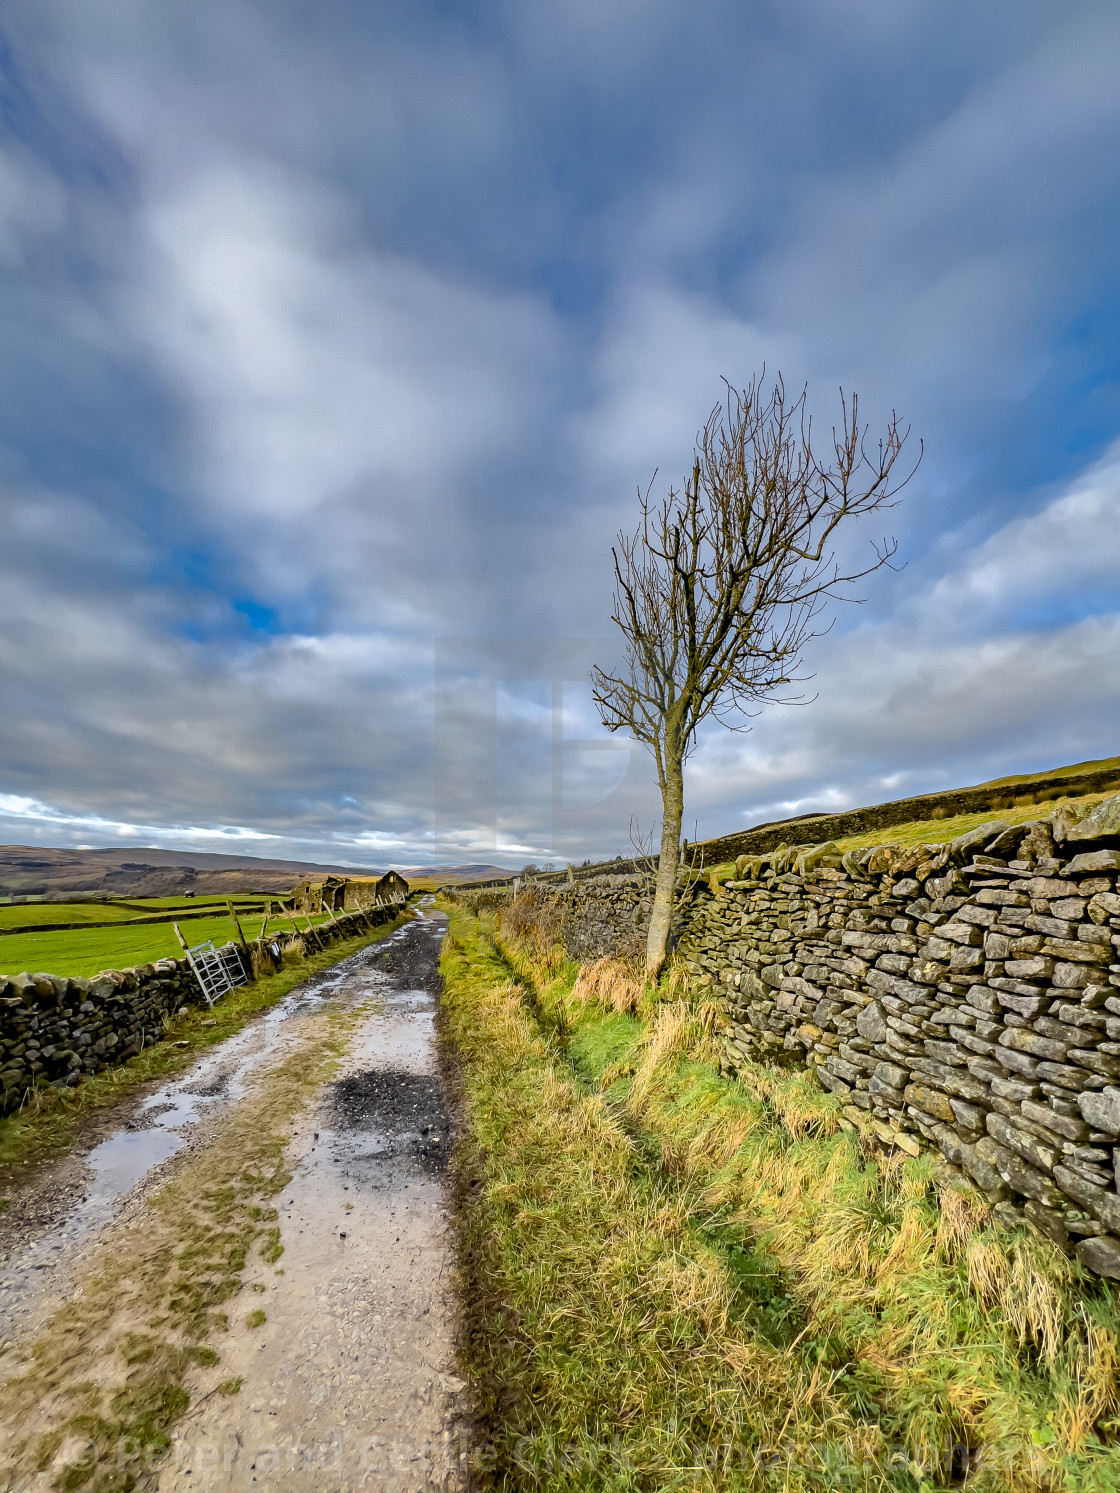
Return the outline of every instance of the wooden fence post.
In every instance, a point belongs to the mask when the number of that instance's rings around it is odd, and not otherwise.
[[[253,972],[252,959],[248,944],[238,917],[233,905],[232,901],[227,901],[227,908],[231,917],[235,924],[241,945],[247,964],[248,977],[250,981],[256,980]]]

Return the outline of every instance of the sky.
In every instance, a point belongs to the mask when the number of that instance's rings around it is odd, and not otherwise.
[[[843,389],[856,391],[873,435],[897,409],[925,453],[897,508],[842,539],[845,558],[893,535],[899,569],[878,572],[808,653],[807,703],[765,706],[746,732],[702,731],[685,781],[688,837],[1120,753],[1120,13],[1115,4],[897,0],[381,0],[6,0],[0,32],[0,840],[27,845],[156,845],[367,865],[578,860],[623,852],[658,819],[648,759],[597,725],[586,670],[612,656],[610,544],[635,522],[637,487],[678,484],[722,383],[780,371],[827,427]]]

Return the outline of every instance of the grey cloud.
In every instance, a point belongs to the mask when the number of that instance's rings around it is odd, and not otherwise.
[[[814,655],[822,698],[802,711],[766,711],[748,738],[706,738],[692,768],[693,803],[707,830],[780,806],[838,802],[1100,750],[1114,729],[1112,540],[1086,547],[1081,530],[1114,530],[1114,459],[1095,466],[1054,340],[1112,285],[1115,17],[1101,6],[899,7],[881,3],[683,6],[670,0],[496,8],[490,30],[468,31],[420,5],[398,15],[325,5],[310,19],[292,6],[58,2],[12,9],[17,53],[40,82],[53,129],[90,141],[82,172],[40,142],[15,146],[0,174],[0,308],[19,358],[8,376],[7,523],[0,573],[4,691],[0,793],[28,801],[27,834],[124,834],[131,823],[186,837],[233,825],[336,860],[355,850],[412,860],[432,848],[565,855],[622,849],[631,812],[652,817],[648,767],[635,751],[626,778],[598,748],[567,750],[563,813],[554,824],[548,711],[505,697],[500,758],[481,742],[489,699],[460,699],[463,751],[438,802],[432,665],[436,638],[599,634],[608,626],[610,541],[654,467],[678,481],[723,373],[742,379],[761,362],[807,378],[822,410],[836,381],[860,388],[874,422],[897,403],[930,440],[929,456],[897,520],[910,570],[881,580]],[[1036,475],[1013,437],[1050,415],[1046,470]],[[543,651],[502,680],[549,679]],[[502,771],[502,791],[492,814],[478,775]]]

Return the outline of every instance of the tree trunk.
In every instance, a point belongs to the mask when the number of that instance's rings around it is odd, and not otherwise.
[[[679,760],[667,762],[664,782],[662,786],[663,811],[660,853],[655,888],[655,894],[647,937],[646,960],[646,976],[652,983],[658,979],[665,962],[675,895],[676,881],[680,855],[680,836],[683,814],[683,763]]]

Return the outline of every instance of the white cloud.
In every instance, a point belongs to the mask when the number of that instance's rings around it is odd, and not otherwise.
[[[401,586],[400,556],[415,579],[417,541],[422,535],[432,570],[447,575],[455,549],[469,544],[470,510],[455,501],[455,491],[516,445],[539,422],[562,357],[562,335],[547,311],[530,297],[454,282],[393,254],[374,252],[357,244],[340,208],[311,183],[280,175],[257,161],[209,169],[167,194],[156,188],[142,228],[150,246],[149,271],[139,314],[145,335],[180,392],[191,422],[195,457],[194,486],[218,530],[230,534],[269,587],[298,592],[320,578],[354,606],[415,625],[420,619]]]

